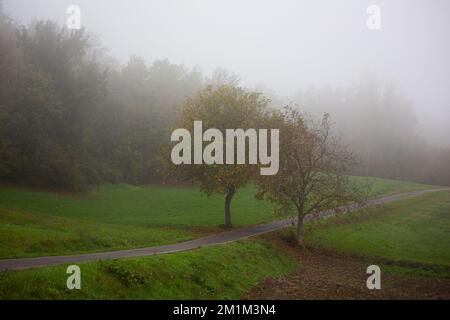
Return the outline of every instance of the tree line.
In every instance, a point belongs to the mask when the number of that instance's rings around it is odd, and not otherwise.
[[[190,69],[161,59],[149,64],[141,57],[133,56],[123,65],[105,54],[85,30],[70,31],[50,21],[38,21],[26,27],[17,25],[6,15],[0,14],[0,181],[81,191],[104,182],[141,184],[168,181],[196,183],[207,196],[216,193],[224,195],[225,226],[231,227],[231,202],[238,189],[253,182],[258,188],[257,197],[276,203],[278,212],[294,214],[298,217],[297,241],[303,242],[303,221],[305,216],[330,207],[364,199],[366,188],[350,183],[349,174],[378,176],[450,185],[449,167],[450,151],[432,148],[415,133],[413,116],[408,104],[392,87],[380,88],[372,78],[363,79],[353,87],[345,89],[314,88],[300,93],[285,107],[274,97],[269,98],[258,91],[240,87],[238,76],[218,68],[209,79],[197,68]],[[205,127],[223,130],[229,128],[280,129],[280,154],[278,175],[261,176],[257,165],[208,165],[174,166],[170,161],[170,133],[175,128],[191,128],[195,120],[202,120]],[[311,117],[304,114],[301,110],[309,111]]]
[[[165,139],[167,130],[177,117],[176,105],[199,89],[204,81],[199,71],[172,64],[166,60],[158,60],[149,65],[141,57],[131,57],[125,65],[119,65],[102,53],[84,30],[69,31],[49,21],[39,21],[28,27],[18,27],[7,17],[2,15],[0,26],[0,180],[36,185],[81,190],[102,182],[148,183],[160,179],[154,162],[159,144]]]
[[[39,21],[25,27],[16,24],[7,16],[1,13],[0,25],[0,181],[84,191],[94,185],[105,182],[149,183],[160,182],[164,178],[161,154],[162,143],[169,140],[171,130],[179,124],[190,100],[207,87],[218,88],[223,85],[238,90],[239,77],[219,69],[209,78],[204,76],[199,68],[187,68],[161,59],[148,64],[142,57],[133,56],[124,64],[120,64],[103,52],[95,41],[85,30],[69,31],[50,21]],[[306,90],[294,97],[293,102],[320,119],[323,113],[329,113],[336,124],[336,133],[342,133],[343,141],[349,144],[359,160],[351,169],[352,174],[378,176],[446,185],[450,184],[450,150],[433,148],[417,135],[413,125],[414,118],[406,101],[389,87],[382,90],[374,83],[363,79],[353,87],[344,89],[321,88]],[[221,111],[226,117],[232,117],[234,110],[226,109]],[[266,104],[272,107],[277,99],[272,97]],[[235,124],[240,125],[243,119],[238,113]],[[279,104],[273,108],[281,111],[283,106]],[[261,96],[262,101],[270,99]]]
[[[319,120],[324,112],[330,114],[335,125],[333,129],[335,133],[341,135],[343,141],[349,145],[358,160],[352,169],[352,174],[364,176],[373,176],[439,185],[450,185],[450,149],[429,143],[419,132],[418,120],[414,113],[411,102],[403,95],[400,87],[394,83],[381,83],[373,73],[361,74],[361,78],[350,86],[334,88],[330,86],[316,87],[311,87],[297,93],[293,100],[314,118]],[[444,141],[449,137],[442,137]]]

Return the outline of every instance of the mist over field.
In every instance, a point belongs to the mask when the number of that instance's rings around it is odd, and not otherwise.
[[[109,151],[117,164],[107,165],[108,179],[139,181],[155,176],[155,160],[149,160],[157,151],[159,142],[166,142],[167,128],[176,125],[179,114],[173,108],[208,84],[230,84],[261,92],[272,101],[271,106],[279,109],[288,104],[297,106],[315,119],[328,112],[335,125],[333,129],[351,148],[359,160],[352,173],[440,184],[450,184],[450,93],[448,89],[450,45],[450,22],[447,18],[450,2],[443,0],[428,2],[423,0],[369,1],[253,1],[140,1],[68,1],[36,0],[31,3],[25,0],[3,0],[3,11],[15,25],[29,27],[29,35],[36,34],[36,46],[42,49],[42,57],[32,62],[45,69],[53,62],[49,57],[57,55],[52,43],[45,44],[47,32],[57,34],[57,27],[34,27],[48,20],[60,28],[65,26],[69,15],[66,11],[69,5],[78,5],[81,11],[82,36],[78,54],[97,66],[98,74],[84,75],[100,90],[109,91],[108,98],[94,98],[103,103],[104,121],[112,121],[98,135],[108,137],[94,143]],[[371,4],[379,8],[379,28],[369,29],[368,22],[372,15]],[[84,167],[96,166],[102,156],[96,155]],[[57,67],[50,66],[50,78],[58,80]],[[74,61],[74,65],[59,68],[78,68]],[[102,181],[106,174],[102,173],[98,179]],[[129,148],[137,151],[125,154]],[[116,145],[105,146],[114,140]]]
[[[450,4],[447,0],[426,1],[422,0],[370,1],[351,0],[347,1],[308,1],[286,0],[280,2],[268,1],[207,1],[203,0],[183,1],[152,1],[134,0],[125,2],[116,0],[74,1],[35,0],[32,4],[27,0],[5,0],[4,10],[23,23],[28,23],[34,19],[52,19],[63,25],[67,17],[66,9],[69,4],[78,4],[82,11],[82,25],[97,37],[112,56],[124,63],[131,54],[141,55],[148,61],[166,58],[175,63],[192,67],[197,65],[209,75],[217,67],[228,69],[240,75],[243,85],[273,90],[287,101],[300,90],[304,90],[310,86],[347,86],[358,80],[361,73],[374,72],[384,82],[392,82],[399,86],[410,101],[415,114],[419,132],[435,145],[450,147],[450,97],[448,82],[450,75],[450,43],[450,21],[448,17]],[[379,5],[381,10],[381,30],[369,30],[366,26],[367,15],[366,10],[370,4]]]
[[[355,299],[450,299],[450,0],[0,0],[0,300],[64,300],[68,299],[159,300],[145,307],[166,316],[278,316],[303,310],[305,306],[292,300]],[[290,302],[277,304],[279,298]]]

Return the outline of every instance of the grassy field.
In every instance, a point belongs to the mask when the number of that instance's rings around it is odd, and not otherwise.
[[[223,223],[223,197],[219,195],[208,198],[204,196],[195,188],[154,186],[104,185],[87,194],[60,195],[53,193],[10,187],[0,187],[0,258],[9,258],[78,253],[141,247],[172,243],[199,237],[208,233],[220,231],[217,226]],[[270,221],[277,218],[274,214],[272,204],[254,199],[256,191],[254,187],[247,187],[239,190],[233,200],[232,206],[233,222],[235,226],[242,226]],[[374,190],[374,196],[429,188],[432,186],[383,179],[369,178]],[[366,183],[366,178],[354,177],[355,182]]]
[[[306,240],[309,245],[321,247],[352,254],[360,255],[385,264],[390,271],[418,274],[432,274],[450,277],[450,192],[445,191],[428,194],[414,198],[400,201],[367,210],[332,218],[311,224],[306,235]]]
[[[38,214],[50,214],[60,217],[123,225],[136,225],[144,227],[172,226],[170,227],[213,226],[223,224],[223,216],[224,196],[216,195],[209,198],[201,194],[197,188],[153,186],[104,185],[97,188],[88,194],[80,195],[59,196],[55,194],[14,188],[0,188],[0,206]],[[232,207],[234,224],[240,226],[273,220],[273,209],[264,202],[258,201],[254,198],[256,190],[250,186],[239,190],[233,199]]]
[[[216,195],[209,198],[202,195],[197,188],[168,187],[154,186],[104,185],[85,195],[59,196],[55,194],[14,188],[0,187],[0,207],[21,210],[32,213],[41,214],[51,214],[59,217],[80,219],[111,224],[121,224],[145,226],[216,226],[223,223],[223,216],[224,196]],[[255,187],[247,187],[238,190],[232,202],[233,222],[236,226],[241,226],[273,220],[273,206],[263,201],[259,201],[254,198],[256,191]],[[431,188],[433,187],[428,185],[377,178],[369,178],[368,182],[372,184],[373,195],[382,195]],[[366,183],[366,177],[353,177],[355,182]]]
[[[26,213],[19,210],[0,208],[0,258],[15,258],[39,256],[61,254],[59,255],[110,250],[115,250],[178,242],[199,237],[207,233],[203,230],[183,230],[175,228],[153,227],[142,227],[131,225],[108,224],[78,219],[62,218],[54,215]]]
[[[86,195],[60,195],[14,188],[0,188],[0,257],[15,257],[73,253],[135,247],[180,241],[218,230],[216,226],[222,222],[222,197],[203,198],[195,188],[110,186],[104,186]],[[66,266],[61,266],[0,273],[0,299],[178,299],[237,299],[245,292],[267,277],[282,276],[298,268],[298,259],[282,247],[280,241],[270,241],[270,236],[174,254],[99,262],[80,263],[82,274],[82,290],[69,291],[66,287]],[[331,219],[306,225],[308,245],[364,256],[372,262],[382,265],[383,272],[450,277],[450,192],[438,192]],[[268,221],[275,218],[269,204],[255,200],[253,187],[240,190],[233,205],[235,221],[242,225]],[[425,189],[431,186],[380,179],[373,179],[374,196]],[[353,178],[358,181],[365,182],[365,178]]]
[[[373,177],[359,177],[354,176],[352,178],[354,182],[364,184],[368,184],[371,189],[371,197],[374,197],[388,195],[407,192],[422,190],[435,188],[436,186],[412,182],[406,182],[397,180],[377,178]]]
[[[61,266],[0,273],[0,299],[205,299],[238,299],[245,292],[267,277],[283,276],[296,270],[301,262],[278,241],[274,241],[276,234],[269,237],[264,237],[174,254],[99,262],[79,263],[82,273],[82,290],[68,290],[64,284],[67,278],[66,266]],[[369,264],[379,264],[384,272],[417,276],[450,277],[450,192],[437,192],[367,210],[325,220],[307,225],[307,244],[365,257]]]
[[[251,288],[264,278],[283,275],[295,269],[298,263],[294,258],[273,244],[257,240],[248,240],[239,242],[174,254],[100,262],[84,263],[80,264],[82,281],[81,290],[68,290],[66,286],[67,275],[66,270],[67,266],[61,266],[12,272],[0,272],[0,299],[238,299],[242,293]]]

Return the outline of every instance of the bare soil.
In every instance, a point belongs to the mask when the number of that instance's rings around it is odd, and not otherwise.
[[[439,299],[450,300],[450,279],[442,279],[431,277],[421,277],[386,274],[381,267],[381,290],[369,290],[366,285],[367,278],[366,269],[371,263],[361,257],[349,256],[338,253],[313,248],[295,249],[286,244],[287,248],[300,259],[301,267],[296,271],[284,277],[267,279],[242,297],[246,299],[362,299]]]

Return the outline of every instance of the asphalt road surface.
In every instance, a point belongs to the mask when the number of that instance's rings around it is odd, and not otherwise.
[[[52,256],[32,258],[10,259],[0,260],[0,271],[11,270],[16,270],[64,264],[70,264],[91,261],[148,256],[158,254],[164,254],[195,249],[202,247],[227,243],[251,237],[257,235],[282,229],[296,223],[296,219],[285,219],[263,224],[240,228],[235,229],[221,233],[212,235],[197,239],[179,243],[144,248],[85,254],[62,256]],[[434,189],[397,194],[369,200],[364,205],[355,205],[353,204],[332,210],[323,211],[305,218],[305,221],[322,219],[339,214],[351,212],[366,207],[378,205],[422,195],[426,193],[446,190],[450,190],[446,188]]]

